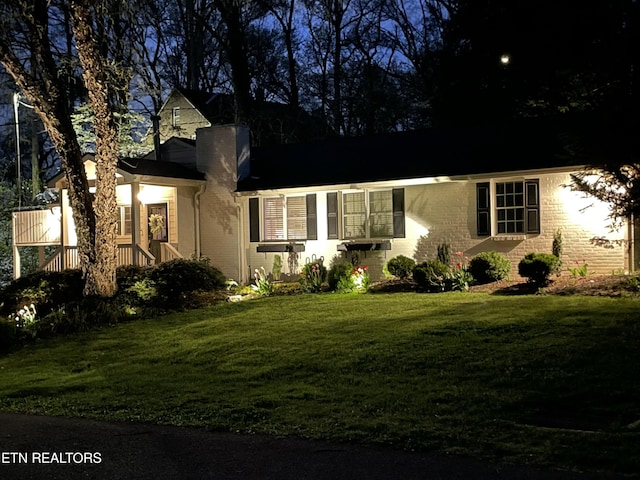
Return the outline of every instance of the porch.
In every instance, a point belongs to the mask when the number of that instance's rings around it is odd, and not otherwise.
[[[177,228],[171,224],[177,222],[177,212],[175,206],[175,188],[147,185],[145,192],[144,186],[118,185],[117,265],[135,265],[148,266],[178,258],[184,257],[177,248]],[[58,271],[79,267],[78,249],[75,227],[68,202],[66,191],[62,191],[60,204],[51,205],[44,208],[13,211],[12,218],[13,273],[14,278],[20,277],[22,272],[21,252],[24,247],[35,247],[38,251],[38,270]],[[156,202],[147,204],[143,201]]]

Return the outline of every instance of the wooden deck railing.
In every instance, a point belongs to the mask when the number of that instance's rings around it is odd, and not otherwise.
[[[180,258],[184,258],[172,244],[164,242],[160,244],[161,246],[161,262],[165,262],[176,259]]]
[[[18,246],[52,245],[59,244],[61,235],[60,207],[56,206],[51,208],[35,210],[15,211],[12,216],[13,220],[12,224],[14,244]]]
[[[76,246],[66,246],[63,250],[59,248],[50,259],[47,260],[41,267],[41,269],[51,271],[60,271],[64,268],[71,269],[79,267],[78,251]],[[117,266],[129,265],[133,264],[132,259],[132,244],[120,244],[117,250]],[[138,246],[137,253],[138,265],[146,266],[150,266],[156,263],[155,257],[142,247]],[[61,252],[64,251],[64,267],[62,260]]]

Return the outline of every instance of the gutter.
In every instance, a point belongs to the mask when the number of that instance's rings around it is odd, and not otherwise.
[[[194,210],[195,242],[195,257],[200,259],[201,253],[201,248],[200,209],[200,199],[201,195],[205,192],[206,188],[206,183],[203,183],[200,187],[198,191],[194,195]]]

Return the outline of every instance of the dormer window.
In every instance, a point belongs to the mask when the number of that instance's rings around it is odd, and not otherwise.
[[[174,128],[179,126],[180,122],[180,107],[173,107],[172,110],[172,125]]]

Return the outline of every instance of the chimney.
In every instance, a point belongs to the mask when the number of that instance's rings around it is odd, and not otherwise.
[[[159,124],[161,117],[157,115],[152,115],[150,118],[152,122],[153,137],[155,156],[155,160],[161,160],[161,151],[160,132],[160,128]]]
[[[210,177],[215,178],[218,183],[226,185],[231,191],[235,190],[238,182],[250,176],[250,154],[249,131],[248,127],[237,125],[216,125],[211,127],[199,128],[196,132],[196,156],[197,170],[206,174]]]

